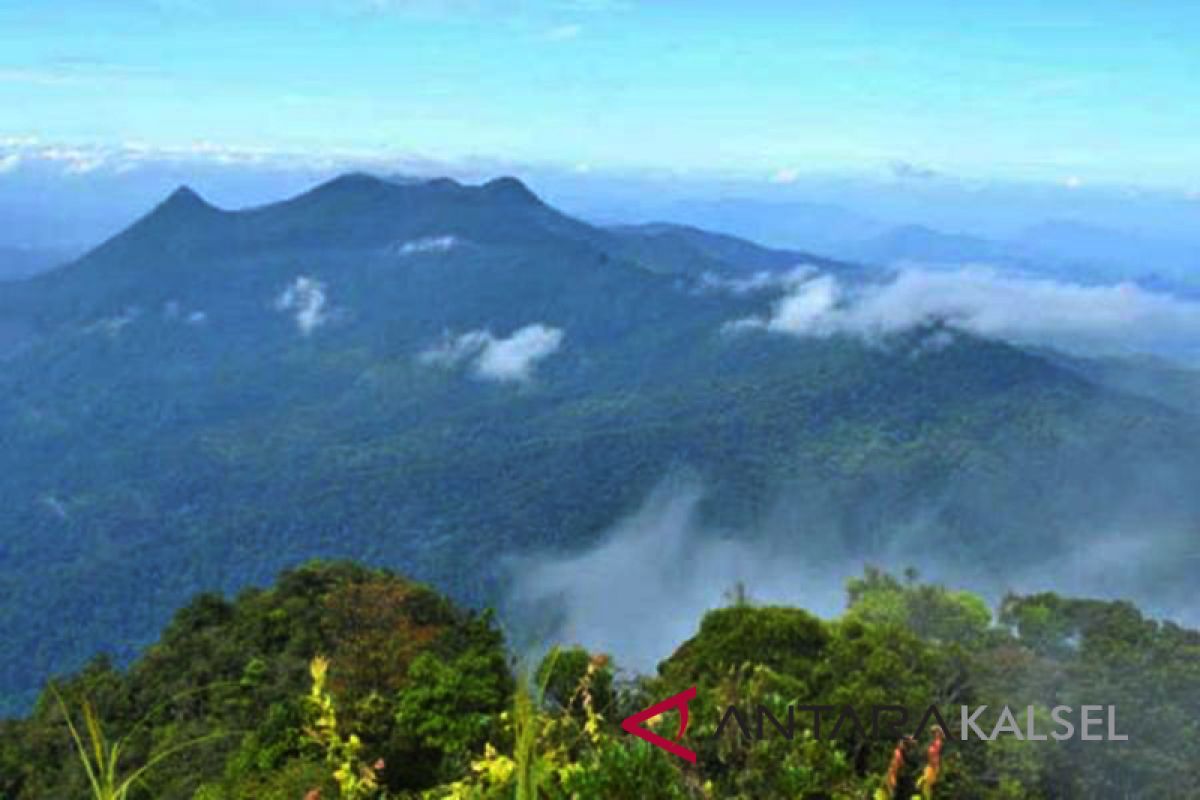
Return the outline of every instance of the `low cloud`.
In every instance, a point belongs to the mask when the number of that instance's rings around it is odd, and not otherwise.
[[[708,272],[700,276],[700,289],[704,291],[713,291],[726,292],[736,295],[746,295],[782,289],[791,289],[802,284],[816,274],[817,268],[805,265],[799,265],[790,270],[784,271],[759,271],[746,276],[730,277]]]
[[[1141,288],[1135,284],[1085,285],[1044,278],[1005,274],[986,268],[966,268],[948,271],[905,269],[888,283],[851,287],[826,274],[801,281],[776,302],[768,313],[730,323],[730,330],[758,329],[800,336],[823,337],[846,334],[875,339],[931,323],[941,323],[953,329],[1023,345],[1045,345],[1088,354],[1154,353],[1192,359],[1200,356],[1200,303]]]
[[[397,243],[394,248],[397,255],[406,256],[449,251],[459,245],[459,240],[453,235],[423,237],[418,239]]]
[[[290,312],[300,332],[306,336],[328,321],[327,297],[325,284],[307,276],[299,276],[276,298],[274,306],[277,311]]]
[[[693,480],[678,477],[659,484],[636,511],[615,523],[595,546],[567,554],[532,553],[509,559],[504,566],[510,581],[504,612],[522,645],[576,644],[615,656],[620,666],[646,675],[697,631],[705,611],[728,605],[741,587],[752,602],[800,607],[827,619],[841,614],[846,605],[846,581],[874,565],[897,572],[915,566],[925,580],[979,593],[994,604],[1009,591],[1028,593],[1053,590],[1069,596],[1135,598],[1150,613],[1191,624],[1197,613],[1187,588],[1188,553],[1195,559],[1195,545],[1182,527],[1142,518],[1140,528],[1120,525],[1063,532],[1057,547],[1048,548],[1043,559],[1019,557],[1019,568],[980,556],[975,548],[930,546],[932,542],[952,541],[927,507],[891,506],[892,525],[868,543],[852,544],[846,535],[844,509],[822,502],[820,494],[797,496],[754,525],[736,529],[715,528],[703,520],[704,488]],[[1036,547],[1031,540],[1013,542],[1014,547]]]
[[[526,326],[515,331],[508,337],[497,337],[487,330],[477,330],[458,335],[445,335],[441,343],[421,354],[420,360],[426,364],[450,367],[466,364],[475,376],[488,380],[523,383],[530,381],[537,364],[560,349],[564,335],[562,330],[538,323]]]
[[[578,644],[617,656],[620,665],[645,674],[695,632],[705,611],[725,605],[737,585],[747,585],[757,594],[765,591],[773,602],[788,602],[827,614],[837,613],[842,603],[841,575],[826,577],[799,559],[780,557],[768,544],[725,536],[700,524],[698,511],[704,493],[697,484],[672,479],[653,491],[639,510],[615,525],[596,548],[558,558],[543,556],[514,559],[509,565],[514,581],[506,613],[544,641]]]

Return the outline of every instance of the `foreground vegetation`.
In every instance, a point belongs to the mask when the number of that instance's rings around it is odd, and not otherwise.
[[[757,605],[740,590],[727,607],[707,613],[694,636],[660,665],[657,676],[625,677],[608,657],[576,648],[552,650],[536,667],[524,669],[511,658],[491,616],[462,611],[428,588],[383,571],[342,563],[315,563],[284,573],[273,589],[246,591],[233,601],[203,594],[178,613],[159,641],[125,671],[99,657],[80,673],[47,686],[29,718],[0,723],[0,798],[212,799],[453,798],[792,798],[819,791],[846,798],[1194,798],[1200,777],[1200,633],[1145,619],[1131,604],[1068,599],[1049,594],[1007,598],[994,615],[979,597],[873,571],[850,583],[846,614],[825,622],[800,609]],[[929,727],[912,743],[872,739],[853,727],[817,739],[806,715],[796,715],[797,735],[747,739],[731,724],[715,736],[722,714],[731,703],[752,716],[760,705],[784,720],[788,704],[998,706],[1116,704],[1129,742],[955,741],[956,720],[943,750]],[[685,763],[620,731],[620,719],[690,685],[698,688],[685,743],[697,752],[696,765]],[[666,718],[664,736],[674,733],[675,718]]]

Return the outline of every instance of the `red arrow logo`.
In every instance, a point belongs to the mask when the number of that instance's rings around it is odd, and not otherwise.
[[[689,719],[688,702],[697,696],[696,686],[691,688],[655,704],[623,720],[620,726],[623,730],[648,742],[653,745],[694,764],[698,760],[695,752],[673,741],[667,739],[642,726],[643,723],[673,708],[678,708],[680,713],[680,727],[675,739],[680,739],[686,731]]]

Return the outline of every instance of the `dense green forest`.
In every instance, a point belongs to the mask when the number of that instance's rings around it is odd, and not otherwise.
[[[1071,599],[1052,594],[1007,597],[994,612],[976,595],[872,570],[848,583],[846,611],[836,619],[822,620],[801,609],[756,604],[752,587],[733,587],[727,606],[707,612],[695,633],[649,675],[630,675],[608,655],[570,647],[552,649],[538,660],[512,655],[491,614],[466,612],[430,589],[391,573],[343,562],[313,563],[285,572],[271,589],[246,589],[233,600],[205,593],[177,612],[159,639],[125,670],[99,656],[78,673],[49,682],[30,716],[0,726],[0,799],[19,800],[102,797],[284,800],[350,798],[794,798],[821,791],[834,798],[1189,798],[1200,782],[1200,633],[1145,618],[1131,603]],[[957,740],[955,718],[940,758],[931,759],[932,729],[910,744],[868,737],[855,727],[818,738],[799,715],[795,737],[746,738],[732,726],[715,735],[723,710],[732,704],[751,716],[760,705],[782,719],[788,703],[1002,706],[1116,704],[1128,742]],[[691,685],[698,688],[685,741],[699,756],[689,765],[620,731],[620,719]],[[126,794],[103,794],[105,779],[119,783],[136,774]]]
[[[1120,382],[1019,348],[930,325],[873,343],[849,336],[801,338],[754,330],[730,336],[727,323],[769,311],[782,290],[718,291],[710,284],[805,266],[849,283],[874,279],[870,270],[675,226],[603,229],[563,216],[511,178],[471,187],[446,180],[404,183],[350,174],[283,202],[233,213],[181,189],[136,224],[77,261],[28,281],[0,284],[0,317],[16,334],[0,344],[0,666],[0,716],[25,714],[48,675],[78,668],[96,651],[124,667],[150,643],[175,609],[199,590],[238,592],[308,558],[344,558],[401,569],[469,607],[499,606],[506,597],[505,557],[584,552],[676,469],[690,470],[705,489],[704,522],[819,557],[880,560],[888,552],[936,555],[965,580],[1048,567],[1095,547],[1097,535],[1137,530],[1139,567],[1119,590],[1159,611],[1184,607],[1194,529],[1200,517],[1200,423],[1189,411],[1112,388]],[[562,343],[525,381],[490,381],[465,365],[430,365],[427,353],[461,335],[508,337],[530,325],[558,331]],[[308,316],[279,304],[302,278],[310,294]],[[765,524],[781,499],[805,510],[781,529]]]

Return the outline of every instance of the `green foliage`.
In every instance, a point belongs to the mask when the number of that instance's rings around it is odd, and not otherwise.
[[[465,615],[425,588],[397,577],[344,564],[315,564],[284,574],[274,589],[247,593],[233,602],[204,596],[181,611],[158,643],[124,673],[102,659],[48,690],[32,717],[0,726],[0,798],[11,800],[90,796],[110,800],[296,800],[301,797],[451,800],[560,800],[597,797],[690,800],[803,796],[820,790],[839,798],[1026,800],[1187,797],[1200,778],[1200,633],[1146,619],[1128,603],[1069,599],[1050,594],[1005,598],[994,626],[984,622],[975,597],[872,570],[849,585],[850,606],[840,619],[821,620],[801,610],[742,602],[707,613],[695,635],[660,665],[659,675],[618,683],[608,658],[577,648],[553,649],[530,675],[514,680],[502,641],[488,616]],[[1029,741],[960,742],[954,713],[949,714],[950,739],[936,755],[933,727],[917,730],[914,742],[869,737],[870,719],[842,719],[837,735],[833,712],[817,718],[798,707],[900,705],[918,712],[927,707],[1034,705],[1042,727],[1051,706],[1115,703],[1127,742]],[[619,731],[619,719],[692,684],[698,687],[685,743],[699,756],[694,767]],[[649,723],[670,736],[677,719],[665,714]],[[330,647],[358,666],[313,657]],[[388,652],[397,667],[390,673],[373,655]],[[346,598],[382,600],[379,606],[360,609]],[[732,705],[744,719],[723,716]]]
[[[567,772],[562,782],[560,796],[572,798],[643,798],[647,800],[684,800],[692,796],[678,769],[663,757],[660,751],[641,741],[629,742],[606,736],[586,752],[575,770]]]
[[[720,673],[746,663],[762,664],[787,674],[807,672],[812,666],[815,658],[829,642],[829,630],[819,619],[800,609],[780,607],[755,607],[744,603],[710,612],[702,619],[699,633],[683,645],[661,669],[679,681],[692,680],[705,673]]]
[[[416,744],[407,748],[404,763],[428,775],[430,781],[444,781],[465,771],[473,755],[479,753],[486,742],[497,740],[500,731],[499,714],[507,705],[512,692],[512,683],[501,651],[493,647],[478,646],[448,661],[429,652],[418,656],[409,671],[410,685],[396,700],[395,723],[403,738]]]
[[[72,711],[55,686],[51,685],[48,690],[53,696],[85,775],[92,800],[129,800],[135,790],[144,786],[147,774],[162,762],[188,749],[196,747],[223,735],[216,733],[181,742],[160,746],[146,756],[141,764],[127,766],[125,756],[128,743],[141,727],[150,721],[157,709],[153,709],[125,736],[115,740],[107,736],[94,704],[86,698],[82,701],[80,711],[83,723],[82,733],[76,722]]]
[[[621,734],[602,712],[603,698],[612,692],[612,677],[607,658],[577,648],[551,649],[531,678],[518,681],[511,711],[502,716],[511,734],[511,757],[488,743],[481,758],[472,763],[470,774],[431,796],[466,800],[470,798],[516,798],[520,800],[565,800],[569,798],[628,797],[669,800],[692,797],[683,776],[654,749]]]
[[[543,688],[543,702],[582,719],[590,712],[605,717],[609,715],[615,699],[612,672],[606,657],[593,655],[581,647],[554,648],[540,664],[535,677],[537,684]]]
[[[487,684],[499,697],[483,705],[493,711],[506,705],[510,683],[502,639],[489,618],[465,613],[427,588],[391,574],[344,563],[312,563],[284,573],[271,590],[248,590],[233,601],[204,594],[178,612],[157,643],[123,673],[101,659],[74,677],[56,684],[69,705],[79,707],[88,699],[112,741],[122,741],[125,763],[142,766],[172,744],[213,735],[211,743],[173,755],[168,768],[145,773],[140,791],[163,800],[191,798],[200,788],[223,797],[253,797],[274,785],[275,775],[312,773],[302,763],[321,763],[324,758],[310,751],[304,731],[309,725],[310,660],[322,653],[338,653],[346,663],[332,662],[326,691],[338,707],[338,719],[361,737],[363,752],[386,761],[381,780],[390,790],[434,785],[439,778],[419,744],[411,740],[396,719],[411,664],[425,655],[454,664],[473,665],[474,682]],[[86,783],[56,703],[47,693],[30,718],[5,727],[0,743],[0,763],[14,762],[18,769],[0,776],[0,797],[79,797]],[[395,669],[382,672],[360,643],[377,641],[382,651],[396,656]],[[353,607],[346,598],[397,601],[360,609],[362,626],[346,624]],[[468,757],[457,751],[453,758],[458,764]]]
[[[916,584],[916,572],[910,572],[905,584],[875,568],[869,568],[863,577],[851,579],[848,584],[849,606],[848,617],[876,623],[904,626],[923,638],[940,642],[970,645],[978,642],[987,634],[992,622],[992,612],[984,600],[978,596],[964,591],[953,591],[941,586]]]
[[[334,701],[326,686],[329,662],[319,655],[312,660],[310,669],[313,681],[308,699],[311,710],[310,724],[305,730],[306,737],[318,748],[338,788],[338,796],[344,800],[366,800],[376,795],[379,785],[376,772],[384,767],[382,759],[373,764],[365,762],[362,756],[363,744],[356,733],[343,733],[339,725]]]

